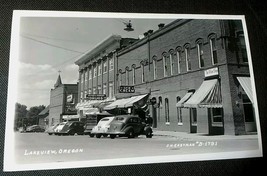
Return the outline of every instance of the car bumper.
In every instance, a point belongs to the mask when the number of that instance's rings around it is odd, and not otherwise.
[[[114,135],[125,135],[127,133],[123,132],[109,132],[105,133],[108,134],[111,135],[109,134]]]

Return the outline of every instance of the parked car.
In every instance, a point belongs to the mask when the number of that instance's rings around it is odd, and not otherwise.
[[[30,126],[26,128],[26,132],[43,132],[46,130],[44,128],[38,125],[34,125]]]
[[[59,130],[54,134],[61,135],[73,135],[77,134],[80,135],[84,134],[84,123],[79,121],[71,121],[69,122],[65,122],[65,123],[61,129],[56,128],[56,130]]]
[[[60,122],[54,130],[54,134],[56,135],[60,134],[59,133],[65,125],[67,122],[61,122],[61,124]]]
[[[101,119],[95,127],[94,127],[89,135],[91,137],[97,136],[95,137],[99,138],[103,135],[105,137],[109,136],[108,135],[107,132],[110,126],[110,123],[113,121],[114,117],[106,117],[102,119]]]
[[[56,124],[48,128],[45,132],[49,134],[50,135],[55,134],[55,130],[59,125],[59,123]]]
[[[143,134],[146,135],[147,138],[152,138],[153,134],[152,128],[150,126],[143,122],[142,121],[140,117],[129,115],[119,115],[121,116],[116,116],[112,122],[110,123],[110,127],[107,132],[106,134],[110,135],[110,138],[113,139],[117,136],[121,137],[125,136],[123,137],[133,138]]]

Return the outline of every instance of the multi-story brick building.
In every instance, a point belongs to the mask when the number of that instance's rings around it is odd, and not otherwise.
[[[117,64],[112,79],[117,81],[115,89],[116,97],[119,98],[122,94],[117,92],[120,85],[133,85],[136,90],[145,90],[139,94],[149,93],[152,104],[149,109],[154,121],[154,127],[160,130],[182,131],[183,132],[213,134],[233,134],[238,135],[256,131],[255,119],[253,109],[253,101],[248,62],[242,24],[241,20],[217,20],[184,19],[175,21],[165,26],[161,23],[158,30],[154,32],[151,30],[145,33],[145,37],[124,48],[117,51]],[[131,97],[135,95],[129,93],[122,96]],[[111,105],[108,109],[116,108]],[[112,104],[118,106],[116,101]]]
[[[66,120],[70,120],[70,118],[68,119],[67,117],[75,116],[77,113],[77,109],[76,111],[75,107],[78,101],[78,85],[76,84],[62,84],[61,78],[59,74],[57,81],[54,86],[54,89],[51,89],[50,94],[49,116],[49,126],[54,125],[61,122],[65,119]]]

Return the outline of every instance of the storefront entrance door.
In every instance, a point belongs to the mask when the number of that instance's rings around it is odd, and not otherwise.
[[[190,133],[197,133],[197,109],[195,108],[189,108],[190,120]]]

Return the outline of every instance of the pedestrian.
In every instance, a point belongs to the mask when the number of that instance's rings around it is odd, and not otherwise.
[[[149,115],[148,115],[145,121],[147,125],[148,124],[150,126],[152,126],[153,122],[153,118]]]

